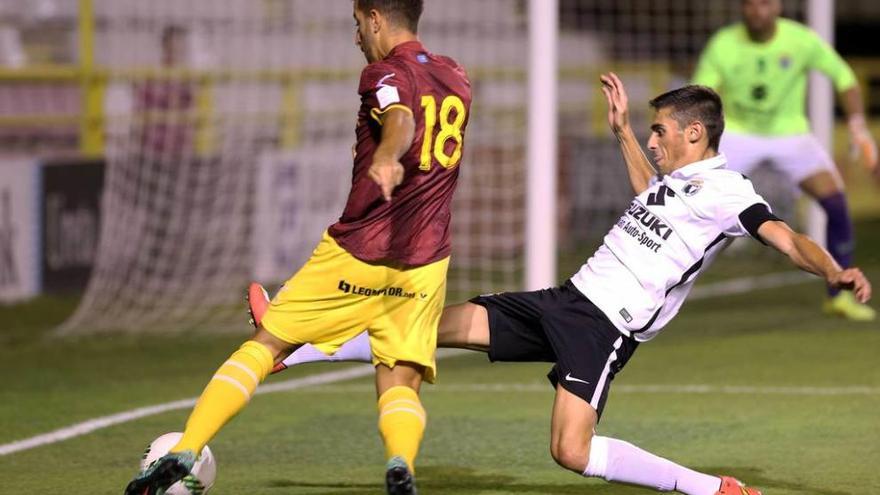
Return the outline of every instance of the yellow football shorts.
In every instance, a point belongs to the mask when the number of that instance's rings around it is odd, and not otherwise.
[[[420,267],[401,269],[360,261],[343,249],[326,232],[306,264],[284,284],[272,301],[261,322],[264,328],[278,338],[292,344],[311,344],[326,354],[334,354],[341,345],[367,329],[369,333],[374,365],[381,364],[392,367],[399,361],[415,363],[424,366],[423,379],[433,383],[436,373],[435,355],[438,324],[445,300],[448,258]]]

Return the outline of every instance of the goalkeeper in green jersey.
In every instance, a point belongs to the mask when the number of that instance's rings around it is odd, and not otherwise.
[[[811,134],[805,110],[807,80],[810,69],[819,70],[832,80],[847,117],[853,148],[859,152],[861,161],[870,172],[879,177],[877,147],[866,126],[861,95],[852,70],[836,52],[812,30],[797,22],[779,17],[782,9],[781,0],[742,0],[743,22],[723,28],[712,37],[701,56],[694,77],[694,83],[709,86],[717,90],[724,101],[727,129],[721,142],[721,150],[728,158],[729,168],[747,175],[762,162],[770,162],[822,206],[828,218],[827,249],[843,268],[850,266],[854,245],[852,228],[841,179],[829,154]],[[875,310],[856,301],[849,292],[830,289],[823,308],[825,312],[860,321],[873,321],[876,317]]]

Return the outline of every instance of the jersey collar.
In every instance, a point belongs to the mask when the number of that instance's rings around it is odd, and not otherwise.
[[[676,170],[669,174],[671,177],[682,178],[690,177],[699,173],[713,169],[726,168],[727,164],[727,157],[722,153],[720,153],[714,157],[689,164]]]
[[[385,58],[389,58],[395,55],[398,55],[407,52],[425,52],[427,51],[419,40],[413,40],[411,41],[403,42],[393,47],[392,49]]]

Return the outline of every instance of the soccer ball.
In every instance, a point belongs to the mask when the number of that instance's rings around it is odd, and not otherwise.
[[[165,493],[169,495],[205,495],[213,485],[216,477],[216,462],[210,448],[206,445],[202,450],[193,467],[191,473],[168,488]],[[156,461],[168,452],[172,447],[178,443],[183,434],[178,431],[161,435],[148,445],[144,452],[140,465],[142,471],[147,469]]]

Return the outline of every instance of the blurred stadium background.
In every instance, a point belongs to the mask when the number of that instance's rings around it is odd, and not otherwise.
[[[278,285],[305,260],[324,229],[341,211],[349,184],[357,78],[364,61],[354,45],[350,2],[342,0],[0,0],[0,335],[3,377],[21,376],[0,389],[0,442],[11,442],[99,416],[196,394],[214,365],[246,331],[242,294],[250,279]],[[617,70],[630,89],[636,130],[647,128],[648,98],[687,81],[701,47],[714,30],[738,18],[739,0],[559,0],[552,40],[558,38],[556,103],[550,114],[559,132],[546,147],[530,130],[534,99],[555,92],[529,86],[535,75],[528,57],[540,11],[558,0],[427,0],[420,35],[433,51],[454,56],[470,71],[474,100],[454,215],[454,246],[448,300],[561,280],[581,264],[631,197],[616,144],[608,132],[598,73]],[[697,353],[730,355],[727,364],[707,362],[716,372],[696,378],[684,367],[676,336],[657,342],[657,352],[632,373],[636,384],[652,384],[753,382],[791,374],[834,388],[851,409],[850,430],[833,429],[850,443],[875,439],[864,451],[850,452],[857,481],[842,489],[834,475],[808,474],[791,460],[778,477],[748,470],[778,461],[785,449],[766,446],[758,461],[740,455],[745,472],[777,488],[768,493],[852,493],[865,483],[880,484],[866,467],[880,461],[878,422],[858,407],[876,410],[880,377],[870,364],[880,347],[876,329],[821,317],[821,284],[790,276],[779,256],[747,245],[721,261],[704,288],[705,298],[673,330],[683,336],[720,337],[726,350],[707,340]],[[1,493],[30,493],[43,486],[74,486],[72,493],[113,491],[135,467],[139,446],[183,421],[179,410],[101,435],[0,457],[0,479],[14,479],[20,489]],[[851,0],[785,0],[785,15],[814,25],[830,36],[857,73],[876,136],[880,109],[880,50],[876,42],[880,3]],[[554,472],[539,441],[535,485],[519,485],[510,469],[530,469],[531,452],[516,444],[487,451],[475,466],[455,466],[458,444],[447,439],[425,447],[443,460],[427,467],[433,493],[496,493],[480,471],[494,473],[500,493],[582,493],[580,481]],[[369,471],[356,467],[334,486],[337,460],[316,466],[310,452],[296,455],[321,481],[300,484],[266,469],[247,472],[227,460],[252,458],[231,448],[245,441],[247,426],[233,432],[218,454],[225,493],[323,493],[373,493]],[[816,85],[816,129],[830,142],[848,185],[860,243],[858,260],[880,279],[878,190],[848,158],[845,128],[833,109],[827,86]],[[715,427],[735,432],[751,419],[766,419],[771,411],[787,419],[816,404],[813,396],[781,395],[770,399],[746,393],[745,404],[772,403],[765,411],[724,417],[728,423],[712,426],[698,414],[691,418],[676,407],[723,409],[723,402],[656,402],[659,424],[612,422],[661,445],[711,435]],[[455,357],[448,362],[459,405],[439,388],[432,400],[440,430],[477,431],[486,420],[460,415],[460,407],[504,423],[511,416],[471,399],[487,391],[465,390],[469,373],[487,373],[477,358]],[[783,218],[815,230],[794,193],[769,169],[755,179]],[[765,371],[736,374],[737,361],[757,349],[782,349],[795,330],[815,337],[802,355],[758,354]],[[358,415],[317,408],[302,414],[343,428],[373,431],[368,405]],[[532,403],[520,413],[527,432],[542,431],[547,409]],[[502,367],[516,386],[532,387],[542,375]],[[116,457],[104,467],[76,462],[105,447]],[[681,454],[715,466],[710,447],[690,447]],[[768,284],[785,284],[785,291],[736,292],[768,283],[764,273],[783,274]],[[781,435],[794,440],[815,425],[806,419]],[[332,392],[303,392],[316,403],[332,404]],[[369,397],[368,386],[354,385],[338,394]],[[51,480],[37,478],[50,461],[59,462]],[[280,428],[288,428],[277,410],[262,410]],[[666,427],[680,436],[654,437],[650,427]],[[827,330],[834,330],[844,342],[832,352]],[[636,414],[613,404],[609,409],[632,421]],[[697,426],[695,431],[673,421],[675,414]],[[805,485],[787,485],[778,479],[806,478]],[[596,485],[594,493],[631,493]],[[498,435],[518,435],[509,423]],[[363,455],[375,457],[374,445],[367,443]],[[112,483],[98,474],[113,468]],[[559,260],[535,272],[534,265]],[[444,410],[455,418],[443,424]]]
[[[23,186],[7,200],[18,223],[14,264],[0,293],[5,300],[53,291],[84,291],[81,307],[61,331],[129,330],[146,327],[185,329],[187,324],[226,327],[236,323],[237,290],[252,279],[278,284],[306,259],[323,229],[339,214],[347,192],[352,111],[362,55],[353,46],[349,3],[284,0],[207,0],[142,2],[131,0],[6,1],[0,5],[0,96],[0,144],[19,181],[42,182],[33,195]],[[628,199],[627,184],[615,144],[608,136],[596,74],[612,68],[623,75],[637,103],[686,81],[703,43],[714,30],[737,17],[738,1],[622,2],[595,0],[564,0],[559,4],[557,138],[529,135],[529,102],[545,105],[529,92],[530,13],[522,0],[427,2],[421,36],[435,51],[454,55],[469,69],[475,87],[474,125],[468,137],[463,179],[456,198],[452,300],[479,292],[548,284],[572,270],[571,266],[544,268],[537,281],[526,280],[530,263],[552,260],[554,240],[563,261],[602,235]],[[880,77],[880,63],[860,56],[852,59],[870,105]],[[775,185],[773,173],[761,181],[784,218],[794,219],[789,188]],[[861,23],[873,8],[839,2],[839,17]],[[530,236],[528,198],[538,196],[534,224],[556,224],[556,231],[538,230]],[[805,1],[788,1],[786,14],[804,21],[810,12]],[[634,104],[636,127],[644,130],[648,106]],[[816,120],[820,130],[833,129],[830,105]],[[558,186],[536,184],[551,173]],[[552,139],[558,152],[540,142],[529,139]],[[539,173],[529,176],[528,157]],[[529,250],[543,255],[528,259]]]

